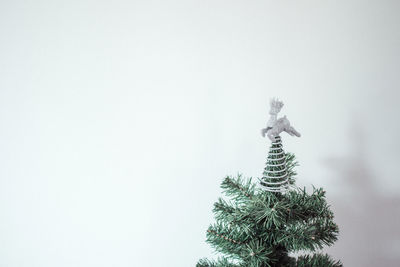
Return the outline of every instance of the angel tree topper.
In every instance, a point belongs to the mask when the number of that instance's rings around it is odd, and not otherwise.
[[[284,131],[291,135],[291,136],[295,136],[300,137],[300,133],[295,130],[290,124],[289,120],[284,116],[278,119],[277,120],[277,115],[280,111],[284,105],[282,101],[280,101],[277,99],[272,99],[270,103],[271,108],[270,109],[269,114],[271,115],[269,120],[267,123],[267,127],[262,129],[261,132],[264,138],[266,134],[272,142],[275,142],[275,138],[280,135],[280,133]]]

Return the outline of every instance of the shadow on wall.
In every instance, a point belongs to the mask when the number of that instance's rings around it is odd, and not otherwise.
[[[344,188],[344,192],[335,197],[331,197],[329,201],[333,204],[332,208],[335,214],[336,222],[339,225],[340,233],[339,239],[332,248],[328,248],[326,251],[336,258],[342,260],[344,266],[361,267],[374,267],[378,266],[393,267],[400,266],[400,196],[388,196],[381,193],[376,188],[379,182],[379,175],[373,172],[367,163],[367,159],[374,159],[367,155],[366,150],[365,136],[363,134],[362,127],[358,124],[353,124],[349,157],[334,157],[325,159],[324,162],[334,172],[334,176],[338,178],[342,187]],[[385,166],[373,166],[377,168],[385,168]],[[393,164],[393,162],[388,162],[388,164]]]

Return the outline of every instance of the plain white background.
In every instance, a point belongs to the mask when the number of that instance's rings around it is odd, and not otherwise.
[[[0,7],[0,267],[89,266],[162,266],[181,267],[194,266],[200,257],[213,256],[212,249],[205,242],[205,233],[209,223],[213,223],[212,204],[220,195],[219,185],[225,175],[241,173],[255,178],[261,174],[268,149],[268,141],[259,135],[268,118],[268,102],[271,97],[279,97],[286,103],[281,115],[286,114],[302,137],[298,138],[283,135],[285,150],[295,152],[300,162],[298,185],[324,187],[341,230],[339,241],[327,251],[348,266],[398,266],[400,252],[399,207],[400,203],[399,130],[400,4],[395,1],[112,1],[2,1]]]

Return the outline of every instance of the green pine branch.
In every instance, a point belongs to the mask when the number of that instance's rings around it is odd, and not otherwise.
[[[254,232],[252,225],[254,225],[254,221],[251,215],[247,209],[231,203],[220,197],[214,205],[213,211],[215,216],[216,221],[223,224],[237,227],[246,234],[251,236]]]
[[[324,244],[325,245],[331,246],[337,239],[338,230],[337,225],[330,221],[317,220],[312,223],[303,223],[289,224],[284,228],[279,231],[279,238],[277,242],[291,251],[309,250],[314,251],[323,248]]]
[[[228,196],[239,203],[248,201],[249,200],[253,198],[255,193],[255,184],[253,184],[251,179],[246,180],[248,181],[243,182],[241,174],[240,176],[239,174],[237,178],[230,177],[232,176],[227,176],[223,181],[221,185],[221,187],[224,191],[223,192]]]
[[[296,266],[299,267],[341,267],[343,266],[341,262],[333,260],[329,255],[325,254],[315,254],[313,255],[307,255],[298,257]]]
[[[296,170],[295,172],[295,167],[299,165],[297,161],[296,160],[295,155],[291,153],[286,153],[286,166],[289,180],[289,184],[294,185],[295,183],[295,177],[297,174]]]
[[[333,219],[333,213],[330,209],[326,201],[325,196],[325,191],[321,188],[318,189],[314,188],[312,194],[308,194],[304,188],[290,191],[284,196],[285,200],[288,204],[289,214],[289,219],[294,220],[308,220],[316,218],[322,218]]]
[[[196,267],[245,267],[244,265],[238,264],[233,263],[226,258],[222,257],[216,260],[202,259],[197,263]]]
[[[249,236],[238,228],[234,226],[230,226],[222,223],[217,223],[209,226],[207,233],[207,242],[211,244],[216,250],[224,254],[231,255],[231,259],[232,258],[240,259],[243,254],[244,249],[246,244],[249,240]]]

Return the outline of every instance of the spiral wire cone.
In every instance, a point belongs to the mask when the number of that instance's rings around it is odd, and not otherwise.
[[[261,180],[260,179],[260,184],[263,189],[267,191],[274,192],[283,192],[287,190],[289,181],[288,180],[288,174],[286,166],[286,156],[282,147],[282,144],[280,136],[275,137],[275,142],[272,142],[269,152],[266,165],[264,169],[263,176]]]

